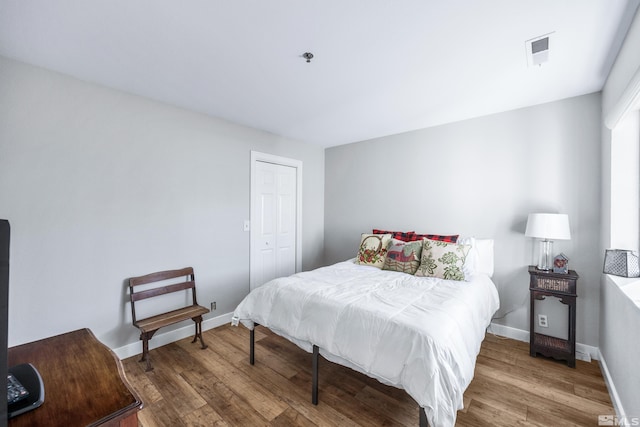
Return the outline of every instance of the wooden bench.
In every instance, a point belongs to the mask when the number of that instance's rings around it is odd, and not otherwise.
[[[202,338],[202,315],[208,313],[210,310],[197,304],[194,272],[192,266],[182,269],[157,272],[129,279],[129,285],[133,325],[141,330],[140,338],[143,342],[143,351],[141,361],[146,361],[146,371],[152,370],[149,355],[148,343],[158,329],[184,320],[191,319],[195,322],[195,334],[192,343],[199,339],[203,350],[207,347]],[[192,304],[188,306],[142,319],[136,319],[135,303],[147,299],[176,292],[187,292],[191,289],[192,299]],[[169,285],[156,283],[155,287],[151,285],[142,290],[136,292],[134,288],[140,285],[145,285],[182,277],[188,280]]]

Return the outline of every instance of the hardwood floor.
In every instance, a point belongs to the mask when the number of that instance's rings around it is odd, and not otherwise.
[[[256,364],[252,367],[248,361],[248,330],[243,327],[224,326],[204,332],[204,338],[209,347],[204,350],[187,338],[151,351],[154,371],[146,373],[138,356],[122,361],[127,377],[146,405],[139,413],[139,425],[146,427],[172,426],[418,426],[418,405],[402,390],[384,385],[363,375],[320,358],[319,391],[319,406],[310,404],[311,384],[311,356],[286,340],[261,327],[256,329]],[[589,363],[578,361],[576,369],[567,368],[566,364],[541,357],[531,358],[528,352],[528,344],[487,334],[477,361],[474,378],[464,395],[464,409],[457,412],[457,426],[598,426],[598,415],[613,415],[614,411],[597,362]]]

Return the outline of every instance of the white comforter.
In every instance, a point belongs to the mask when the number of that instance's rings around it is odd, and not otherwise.
[[[456,411],[463,408],[463,394],[473,377],[475,363],[485,331],[499,305],[498,293],[491,279],[485,275],[475,275],[469,283],[419,277],[355,264],[350,260],[333,265],[273,280],[252,291],[235,310],[232,322],[235,326],[240,322],[250,329],[258,322],[310,352],[314,343],[325,358],[357,370],[390,385],[402,388],[425,409],[429,425],[434,427],[455,425]]]

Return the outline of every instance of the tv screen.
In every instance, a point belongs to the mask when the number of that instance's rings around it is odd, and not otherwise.
[[[10,232],[10,226],[8,220],[0,220],[0,382],[0,390],[4,390],[7,386],[8,365],[7,360],[8,336],[8,298],[9,276],[9,254]],[[0,392],[1,399],[0,402],[0,427],[7,427],[8,413],[7,394]]]

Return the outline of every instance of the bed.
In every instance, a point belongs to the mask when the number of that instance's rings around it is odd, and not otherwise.
[[[493,241],[472,239],[471,245],[475,267],[465,269],[465,280],[450,280],[434,277],[422,277],[372,266],[358,264],[355,259],[273,280],[252,291],[239,305],[233,314],[232,325],[242,324],[252,331],[251,360],[253,364],[253,329],[259,324],[291,341],[306,351],[314,354],[312,400],[317,404],[317,355],[375,378],[383,383],[404,389],[420,405],[420,424],[434,427],[455,425],[456,411],[463,408],[463,394],[473,377],[476,358],[487,327],[499,306],[498,293],[490,277],[493,271]]]

